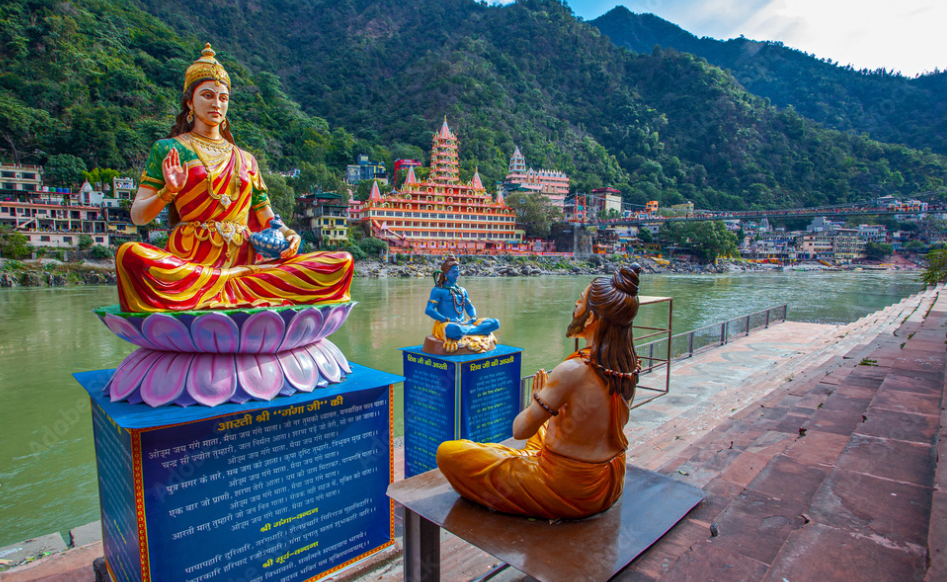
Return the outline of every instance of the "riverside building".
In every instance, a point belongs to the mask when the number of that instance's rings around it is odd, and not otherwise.
[[[11,196],[7,190],[0,191],[0,224],[6,225],[27,236],[31,245],[38,247],[73,247],[79,245],[79,237],[84,234],[91,236],[94,244],[108,246],[110,241],[107,225],[99,207],[82,204],[79,200],[80,193],[63,191],[47,192],[17,192],[18,196]]]
[[[316,192],[297,198],[298,202],[304,206],[302,223],[304,227],[311,232],[320,245],[324,247],[333,246],[338,247],[345,246],[348,241],[349,206],[343,199],[343,195],[333,192]]]
[[[476,254],[481,253],[527,250],[522,242],[523,232],[516,229],[515,212],[503,202],[502,194],[498,194],[496,201],[486,190],[477,171],[470,182],[462,183],[459,178],[458,141],[445,119],[440,131],[433,135],[429,178],[423,181],[417,180],[412,166],[401,189],[382,196],[376,182],[373,186],[370,196],[359,209],[360,220],[368,222],[373,236],[386,240],[395,252],[435,254],[451,252]]]
[[[525,158],[517,146],[510,161],[508,173],[505,179],[507,183],[516,184],[523,188],[544,194],[557,206],[561,208],[565,207],[565,199],[569,192],[570,180],[568,176],[561,172],[543,169],[537,171],[532,168],[527,169]]]

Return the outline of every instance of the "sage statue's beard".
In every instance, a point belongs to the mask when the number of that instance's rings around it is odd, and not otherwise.
[[[586,326],[591,313],[591,312],[587,307],[581,315],[574,317],[567,329],[567,338],[572,338],[577,337],[582,333]]]

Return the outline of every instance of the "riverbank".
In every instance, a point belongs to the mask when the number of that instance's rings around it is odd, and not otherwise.
[[[116,284],[115,261],[85,259],[69,262],[47,259],[17,261],[0,258],[0,288]],[[620,263],[604,256],[594,255],[586,259],[533,256],[508,256],[460,257],[463,277],[514,277],[596,275],[612,273]],[[917,270],[918,265],[902,257],[893,257],[885,263],[874,261],[835,267],[816,262],[804,262],[788,266],[776,264],[758,263],[737,259],[721,259],[715,264],[700,264],[681,259],[665,260],[633,255],[620,262],[638,262],[648,274],[676,273],[681,274],[716,274],[785,271],[892,270]],[[411,256],[393,263],[372,259],[355,262],[356,277],[366,278],[431,277],[443,261],[443,257]]]
[[[0,288],[21,287],[54,287],[70,285],[100,285],[117,283],[114,262],[103,261],[99,262],[86,261],[64,262],[54,259],[40,259],[33,261],[19,261],[7,259],[0,259]]]
[[[912,261],[867,262],[836,267],[816,262],[802,262],[790,266],[766,263],[758,263],[737,259],[719,259],[716,264],[700,264],[681,259],[663,260],[645,256],[631,256],[618,262],[604,256],[594,255],[586,259],[570,259],[559,257],[461,257],[462,275],[466,277],[513,277],[610,274],[621,264],[634,261],[639,263],[645,272],[651,274],[721,274],[787,271],[914,270],[920,268]],[[373,260],[356,262],[357,276],[382,278],[399,277],[430,277],[443,261],[442,257],[412,257],[396,264]]]

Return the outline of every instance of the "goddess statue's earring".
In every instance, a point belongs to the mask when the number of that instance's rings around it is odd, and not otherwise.
[[[186,121],[189,123],[192,123],[193,121],[193,114],[194,110],[192,109],[190,109],[190,110],[186,117]]]
[[[221,123],[221,130],[227,130],[229,126],[229,123],[227,119],[225,118]]]

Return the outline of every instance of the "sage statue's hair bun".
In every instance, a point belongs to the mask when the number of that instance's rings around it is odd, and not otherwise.
[[[639,287],[639,278],[640,266],[633,264],[632,267],[623,266],[616,270],[613,276],[613,283],[617,289],[631,296],[637,296]],[[637,266],[637,271],[633,268]]]

